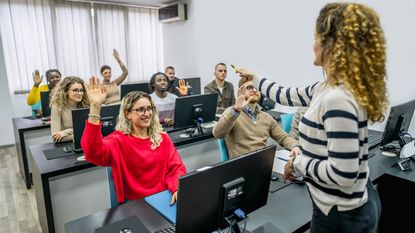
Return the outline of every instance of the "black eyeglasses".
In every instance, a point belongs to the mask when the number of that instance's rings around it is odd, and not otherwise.
[[[247,85],[249,86],[246,86],[246,90],[249,91],[253,91],[254,89],[257,90],[255,86],[251,85]]]
[[[70,90],[78,94],[80,93],[84,94],[86,92],[84,91],[86,90],[82,89],[74,88],[76,89],[72,89]]]
[[[143,115],[147,112],[151,113],[153,112],[155,108],[151,106],[147,106],[149,107],[141,107],[134,109],[129,110],[132,111],[130,112],[134,111],[141,115]]]

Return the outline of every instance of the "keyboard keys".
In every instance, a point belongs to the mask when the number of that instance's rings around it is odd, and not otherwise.
[[[166,227],[156,231],[155,233],[175,233],[175,226],[173,225]]]

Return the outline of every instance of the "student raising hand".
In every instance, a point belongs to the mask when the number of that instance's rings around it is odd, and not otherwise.
[[[101,106],[104,102],[106,98],[107,93],[106,88],[105,86],[100,84],[100,80],[96,77],[94,76],[90,78],[89,85],[87,88],[87,94],[89,98],[91,105],[97,105]]]

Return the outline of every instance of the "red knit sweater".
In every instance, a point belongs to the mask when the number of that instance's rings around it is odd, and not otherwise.
[[[125,135],[120,131],[116,131],[109,135],[103,138],[101,134],[101,125],[90,124],[87,120],[86,125],[81,141],[82,146],[86,160],[100,166],[112,166],[112,174],[116,190],[118,202],[122,203],[125,199],[132,200],[145,197],[164,190],[169,189],[173,194],[178,188],[178,177],[186,174],[186,169],[179,155],[170,138],[167,134],[162,133],[162,141],[159,147],[152,151],[150,139],[142,139],[127,135]]]

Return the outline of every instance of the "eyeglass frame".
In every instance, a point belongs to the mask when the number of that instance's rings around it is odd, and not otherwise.
[[[81,94],[79,93],[85,94],[86,92],[86,90],[82,88],[82,89],[75,88],[73,89],[68,89],[71,90],[73,92],[77,93],[75,94]]]
[[[154,112],[156,108],[153,106],[148,106],[147,108],[143,107],[141,107],[129,110],[129,112],[133,112],[133,111],[140,115],[144,115],[147,112],[152,113]]]

